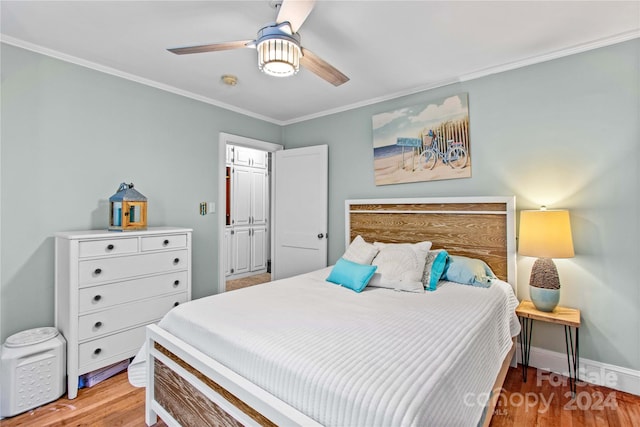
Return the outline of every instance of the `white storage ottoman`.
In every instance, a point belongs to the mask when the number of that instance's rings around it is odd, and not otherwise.
[[[10,336],[2,346],[1,369],[0,416],[5,417],[13,416],[57,399],[65,392],[66,368],[66,341],[56,328],[50,327],[44,327],[27,330]]]

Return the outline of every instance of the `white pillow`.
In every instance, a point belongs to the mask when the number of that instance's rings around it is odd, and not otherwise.
[[[347,260],[356,263],[370,265],[375,256],[380,250],[372,244],[367,242],[359,235],[354,238],[342,257]]]
[[[381,287],[404,291],[415,292],[424,292],[424,286],[421,281],[427,256],[431,247],[431,242],[426,241],[414,244],[388,244],[376,242],[373,245],[380,250],[371,264],[379,267],[367,286]]]

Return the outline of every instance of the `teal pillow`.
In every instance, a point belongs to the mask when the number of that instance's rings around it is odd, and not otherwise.
[[[432,250],[434,251],[429,251],[424,268],[422,280],[425,290],[429,291],[433,291],[437,289],[437,285],[443,274],[449,255],[445,250]]]
[[[443,275],[443,279],[454,282],[464,284],[481,287],[489,287],[493,279],[497,279],[495,275],[487,264],[483,261],[479,259],[450,255]]]
[[[378,266],[360,264],[340,258],[334,266],[329,276],[326,280],[350,289],[356,292],[361,292],[365,288],[375,272]]]

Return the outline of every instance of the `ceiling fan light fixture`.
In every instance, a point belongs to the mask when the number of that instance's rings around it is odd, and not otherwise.
[[[259,32],[257,41],[258,63],[259,69],[265,73],[272,76],[283,77],[294,75],[299,71],[301,52],[298,34],[291,34],[290,24],[286,22],[276,26],[269,26],[264,28]]]
[[[335,86],[339,86],[347,82],[349,78],[337,69],[307,49],[301,48],[299,29],[313,9],[316,0],[271,0],[271,5],[279,10],[275,21],[266,25],[259,30],[254,40],[244,40],[171,48],[167,50],[178,55],[203,53],[247,48],[256,49],[258,56],[258,65],[260,70],[266,74],[279,77],[291,76],[297,73],[301,65],[314,74]],[[223,83],[232,86],[237,80],[223,79]]]
[[[258,52],[258,61],[259,69],[269,75],[282,77],[294,75],[299,71],[300,59],[300,50],[299,46],[289,40],[281,39],[269,39],[258,44],[257,48]]]

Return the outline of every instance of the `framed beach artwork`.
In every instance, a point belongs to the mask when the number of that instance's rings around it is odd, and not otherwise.
[[[393,111],[372,115],[375,184],[379,185],[463,178],[471,178],[471,160],[469,134],[468,94],[464,93],[439,99],[423,104],[403,108]]]

